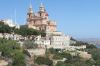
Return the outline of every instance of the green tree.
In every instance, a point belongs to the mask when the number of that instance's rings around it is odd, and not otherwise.
[[[95,65],[95,61],[92,59],[88,60],[86,60],[85,63],[90,66]]]
[[[38,45],[34,43],[35,42],[31,40],[28,40],[24,41],[24,48],[30,49],[34,49],[38,47]]]
[[[26,26],[21,26],[20,29],[15,29],[15,33],[18,34],[19,34],[26,37],[28,36],[35,35],[40,35],[42,33],[40,31],[30,28],[29,28]]]
[[[11,33],[11,27],[9,27],[9,26],[5,24],[1,21],[0,24],[0,33]]]
[[[16,50],[20,50],[20,46],[17,42],[16,44],[16,41],[11,40],[1,39],[0,42],[1,40],[0,47],[0,51],[2,51],[2,55],[8,57],[12,57],[13,52]]]
[[[20,46],[16,41],[12,40],[0,39],[0,51],[2,52],[2,56],[7,58],[11,58],[13,62],[12,66],[25,66],[25,64],[24,57],[25,59],[23,51],[20,47]]]
[[[49,53],[54,54],[58,53],[55,49],[51,48],[50,48],[46,51]]]
[[[77,46],[86,45],[87,50],[88,49],[92,49],[97,48],[95,45],[86,43],[87,42],[78,41],[77,40],[75,44],[70,44],[73,46]]]
[[[25,66],[25,61],[24,63],[25,58],[23,53],[20,51],[16,51],[13,56],[13,66]]]
[[[50,66],[52,66],[53,63],[52,60],[48,59],[50,58],[41,57],[37,57],[35,60],[36,63],[40,65],[43,64]]]

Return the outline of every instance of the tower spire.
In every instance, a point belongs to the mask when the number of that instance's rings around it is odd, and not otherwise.
[[[42,2],[40,5],[40,12],[45,12],[45,8]]]
[[[43,2],[42,4],[41,2],[40,7],[44,7]]]
[[[29,8],[32,8],[32,1],[30,0],[30,4]]]
[[[35,15],[32,7],[32,1],[30,0],[30,3],[27,15],[27,18],[30,19]]]
[[[33,13],[32,5],[32,1],[30,0],[30,3],[28,13]]]

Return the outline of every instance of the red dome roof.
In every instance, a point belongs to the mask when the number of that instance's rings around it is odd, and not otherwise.
[[[46,11],[45,16],[49,16],[47,12]]]

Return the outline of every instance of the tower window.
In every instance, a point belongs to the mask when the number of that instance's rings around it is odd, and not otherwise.
[[[40,15],[41,16],[42,16],[41,12]]]

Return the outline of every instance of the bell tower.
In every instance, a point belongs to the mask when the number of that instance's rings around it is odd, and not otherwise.
[[[26,18],[32,18],[34,14],[33,12],[32,5],[33,4],[30,4],[27,15],[28,17]]]
[[[31,24],[32,23],[32,19],[34,15],[35,15],[33,11],[31,1],[30,4],[27,15],[27,24]]]
[[[43,4],[41,3],[40,7],[39,8],[39,12],[38,12],[40,17],[44,18],[48,17],[48,15]]]

